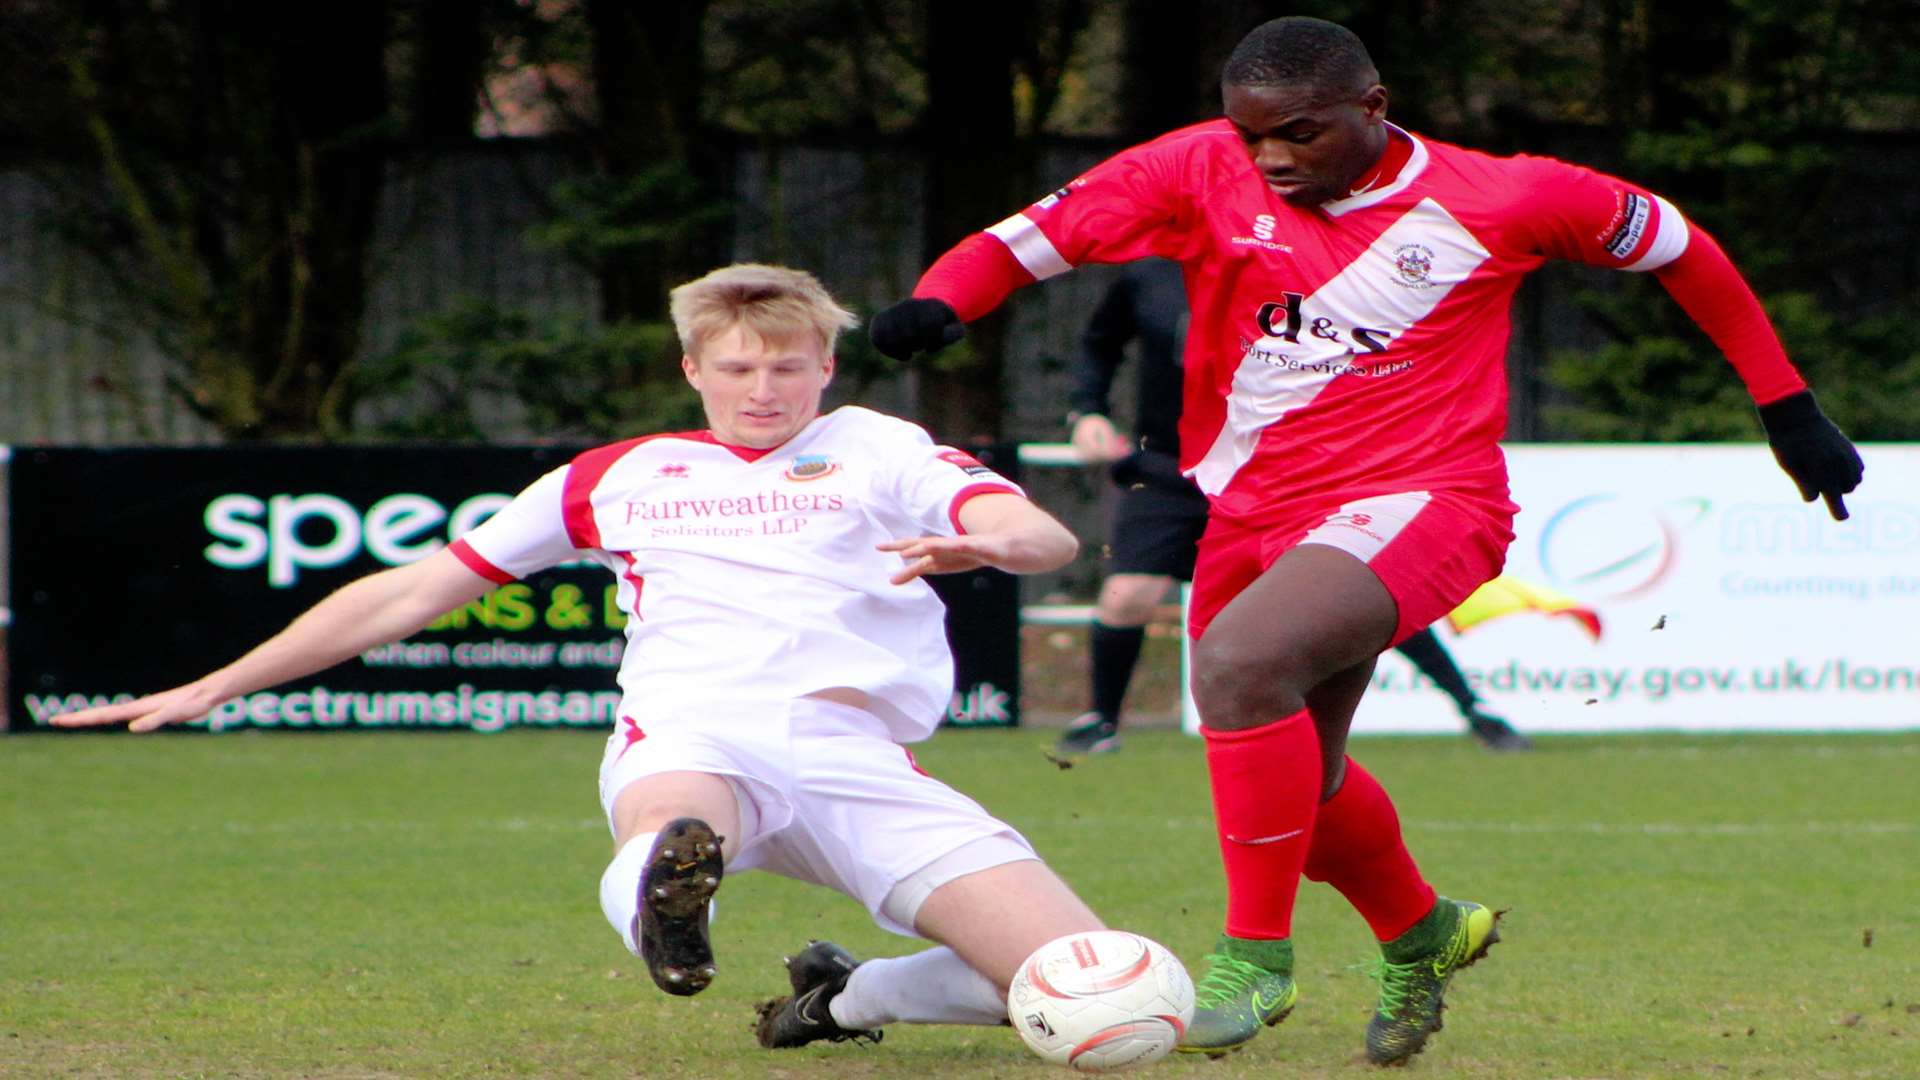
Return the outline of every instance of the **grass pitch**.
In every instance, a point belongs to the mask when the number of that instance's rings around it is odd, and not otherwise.
[[[874,929],[850,900],[757,873],[727,881],[714,927],[721,979],[694,1000],[660,995],[600,919],[595,888],[610,845],[593,795],[600,740],[579,734],[519,732],[490,737],[406,734],[22,737],[0,743],[0,1076],[408,1076],[959,1077],[1048,1075],[1007,1029],[896,1027],[880,1047],[830,1046],[771,1054],[752,1043],[752,1003],[784,986],[778,959],[811,937],[830,937],[867,956],[914,947]],[[1367,739],[1355,751],[1395,794],[1412,848],[1441,891],[1512,909],[1501,946],[1453,985],[1447,1025],[1411,1071],[1445,1077],[1914,1077],[1920,1065],[1920,734],[1907,736],[1544,738],[1534,754],[1493,757],[1461,739]],[[947,732],[919,751],[921,762],[1021,828],[1110,923],[1150,934],[1196,962],[1217,931],[1223,896],[1198,744],[1170,732],[1129,732],[1123,752],[1061,771],[1040,753],[1052,732]],[[1354,969],[1372,950],[1364,926],[1328,888],[1306,885],[1296,925],[1302,1003],[1290,1021],[1221,1063],[1174,1059],[1156,1068],[1201,1079],[1373,1075],[1359,1056],[1372,985]]]

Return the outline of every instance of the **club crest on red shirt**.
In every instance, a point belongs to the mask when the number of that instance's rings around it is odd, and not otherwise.
[[[1434,284],[1430,277],[1433,265],[1434,253],[1430,248],[1420,244],[1404,244],[1395,251],[1395,267],[1397,283],[1409,288],[1422,289],[1429,288]]]

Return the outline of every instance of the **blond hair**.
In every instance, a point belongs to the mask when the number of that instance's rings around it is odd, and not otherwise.
[[[783,342],[809,333],[830,353],[838,333],[859,324],[856,315],[840,306],[812,274],[800,270],[763,264],[744,263],[727,266],[671,290],[669,311],[684,352],[692,356],[697,345],[738,326],[765,340]]]

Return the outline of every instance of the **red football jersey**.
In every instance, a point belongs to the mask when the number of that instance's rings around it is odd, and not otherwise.
[[[1156,254],[1182,263],[1191,309],[1181,441],[1183,466],[1212,498],[1216,516],[1255,521],[1269,508],[1311,498],[1446,489],[1504,502],[1506,477],[1498,440],[1505,431],[1507,394],[1504,366],[1511,300],[1522,276],[1552,257],[1641,272],[1663,267],[1687,250],[1690,228],[1672,204],[1636,185],[1546,157],[1502,158],[1393,131],[1412,144],[1405,165],[1371,190],[1314,208],[1294,208],[1268,189],[1230,123],[1218,119],[1182,129],[1122,153],[989,230],[1036,279],[1089,262],[1122,262]]]

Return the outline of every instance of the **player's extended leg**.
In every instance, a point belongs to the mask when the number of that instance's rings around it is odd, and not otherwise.
[[[1090,710],[1070,723],[1055,747],[1058,752],[1073,754],[1101,753],[1119,748],[1118,731],[1122,703],[1132,679],[1144,641],[1145,627],[1173,579],[1163,575],[1115,572],[1102,583],[1090,636]]]
[[[1197,987],[1198,1010],[1181,1050],[1217,1054],[1241,1046],[1266,1026],[1284,1019],[1298,996],[1292,980],[1291,916],[1324,784],[1318,735],[1307,698],[1320,684],[1368,663],[1390,640],[1398,620],[1395,600],[1367,566],[1345,551],[1309,542],[1289,550],[1235,596],[1208,624],[1193,649],[1193,690],[1205,737],[1216,819],[1228,886],[1227,926]]]
[[[1375,666],[1371,661],[1325,681],[1306,696],[1321,743],[1323,788],[1304,871],[1306,878],[1331,884],[1357,909],[1382,944],[1381,1001],[1369,1023],[1367,1042],[1368,1059],[1380,1064],[1402,1063],[1423,1047],[1426,1037],[1438,1028],[1441,996],[1452,973],[1476,961],[1497,938],[1496,915],[1480,905],[1440,898],[1420,873],[1404,843],[1397,813],[1384,788],[1344,751],[1353,716]]]
[[[741,809],[732,784],[720,776],[696,772],[665,772],[637,779],[619,792],[611,811],[617,852],[603,875],[600,892],[603,912],[631,951],[642,958],[656,984],[669,993],[689,996],[704,989],[716,974],[708,933],[709,903],[722,878],[725,838],[740,836]]]
[[[1068,934],[1104,928],[1104,923],[1050,868],[1036,858],[1001,865],[957,878],[932,891],[916,913],[915,927],[926,936],[949,947],[973,969],[992,981],[1003,1005],[1005,993],[1022,962],[1041,945]]]
[[[942,946],[906,956],[860,962],[831,942],[815,942],[786,961],[793,995],[762,1004],[756,1032],[763,1047],[786,1048],[824,1039],[877,1038],[879,1029],[893,1022],[999,1025],[1006,1020],[1006,991],[1021,962],[1042,944],[1064,935],[1103,927],[1099,919],[1043,862],[1029,856],[963,874],[927,891],[925,884],[945,874],[939,863],[899,885],[887,899],[888,913]],[[994,856],[989,846],[995,839],[942,858],[947,868]]]

